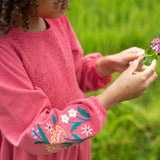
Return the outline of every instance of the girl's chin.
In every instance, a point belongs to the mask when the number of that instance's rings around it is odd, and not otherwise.
[[[56,14],[57,15],[53,15],[50,17],[47,18],[49,19],[55,19],[60,17],[64,12],[63,9],[62,11]]]
[[[64,12],[63,11],[59,13],[55,15],[55,14],[51,16],[37,16],[44,19],[55,19],[60,17]]]

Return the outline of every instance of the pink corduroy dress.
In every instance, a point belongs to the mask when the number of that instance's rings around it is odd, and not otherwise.
[[[87,56],[83,57],[83,51],[73,31],[66,15],[64,14],[60,17],[53,20],[45,19],[49,26],[48,30],[38,33],[28,33],[11,27],[11,32],[6,36],[0,36],[0,160],[87,160],[91,159],[90,150],[90,138],[96,135],[102,128],[104,124],[107,112],[94,96],[87,98],[84,93],[85,92],[101,88],[108,84],[111,80],[111,75],[104,78],[100,76],[96,70],[96,60],[102,56],[98,53],[94,53]]]

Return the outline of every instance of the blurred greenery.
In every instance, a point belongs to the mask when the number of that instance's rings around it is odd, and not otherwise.
[[[153,38],[156,38],[156,33],[160,31],[160,0],[116,0],[112,1],[104,0],[79,0],[81,1],[72,0],[70,3],[70,9],[66,12],[69,18],[75,32],[83,48],[85,55],[94,52],[99,52],[105,55],[114,54],[133,46],[137,46],[141,48],[148,49]],[[160,160],[160,108],[159,110],[160,102],[160,78],[158,77],[156,81],[149,87],[144,95],[136,99],[128,101],[122,102],[108,111],[108,113],[104,127],[92,140],[92,159],[95,160]],[[96,92],[91,92],[86,95],[88,96],[97,95],[103,91],[103,89]],[[157,72],[160,77],[160,61],[158,58]],[[119,74],[116,72],[113,76],[113,82]]]

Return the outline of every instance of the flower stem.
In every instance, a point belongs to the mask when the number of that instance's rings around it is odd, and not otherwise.
[[[76,116],[76,118],[83,120],[85,120],[89,121],[91,119],[86,119]]]
[[[46,142],[34,131],[33,131],[36,136],[41,140],[44,142]]]
[[[154,54],[150,55],[144,54],[144,57],[150,57],[156,55]]]

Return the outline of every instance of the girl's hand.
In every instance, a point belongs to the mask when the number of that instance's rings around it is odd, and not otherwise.
[[[103,57],[97,60],[97,62],[96,66],[98,71],[100,75],[104,77],[114,72],[122,72],[128,68],[130,61],[132,61],[136,59],[141,57],[141,59],[143,58],[142,55],[143,55],[145,51],[143,49],[135,47],[134,47],[127,49],[117,54]]]
[[[143,72],[138,72],[136,71],[138,66],[140,62],[138,60],[134,60],[134,61],[128,68],[128,69],[123,72],[115,82],[103,92],[99,95],[98,94],[97,98],[103,106],[107,109],[108,109],[114,106],[118,103],[122,101],[129,100],[138,97],[143,94],[144,94],[145,91],[149,86],[157,77],[157,75],[155,71],[156,65],[156,60],[153,60],[151,65],[147,67],[145,67]]]

